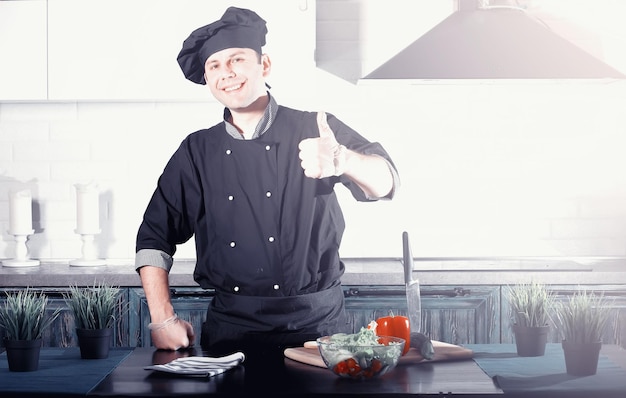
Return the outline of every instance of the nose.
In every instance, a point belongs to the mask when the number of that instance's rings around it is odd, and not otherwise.
[[[235,73],[231,66],[225,66],[223,72],[223,79],[235,77]]]

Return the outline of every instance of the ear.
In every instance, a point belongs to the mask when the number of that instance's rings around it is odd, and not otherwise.
[[[261,54],[261,62],[263,70],[263,76],[267,78],[270,74],[271,70],[271,61],[269,55],[265,54]]]

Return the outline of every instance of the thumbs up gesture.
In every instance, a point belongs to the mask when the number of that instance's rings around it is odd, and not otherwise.
[[[313,138],[308,138],[301,141],[299,145],[301,165],[307,177],[319,179],[331,176],[341,175],[343,172],[343,165],[345,164],[346,148],[338,143],[332,130],[327,122],[327,117],[325,112],[318,112],[317,117],[318,128],[320,136]]]

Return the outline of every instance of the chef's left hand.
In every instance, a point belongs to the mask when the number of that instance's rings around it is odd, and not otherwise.
[[[307,177],[319,179],[331,176],[339,175],[343,173],[343,166],[345,163],[346,149],[338,143],[332,130],[327,122],[327,117],[325,112],[318,112],[317,117],[318,128],[320,136],[313,138],[308,138],[301,141],[299,145],[301,165]]]

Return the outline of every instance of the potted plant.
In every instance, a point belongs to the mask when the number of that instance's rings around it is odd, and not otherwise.
[[[584,290],[576,292],[565,301],[558,304],[556,313],[562,337],[562,346],[564,353],[566,368],[568,374],[579,376],[592,375],[596,373],[602,341],[602,336],[610,315],[611,307],[603,294],[597,294]]]
[[[38,369],[39,361],[39,355],[42,344],[42,336],[44,332],[54,321],[60,313],[60,308],[49,314],[47,313],[48,297],[42,292],[28,288],[15,292],[7,292],[7,297],[4,306],[0,308],[0,325],[4,330],[5,335],[3,341],[7,356],[9,371],[33,371]]]
[[[550,311],[554,302],[554,297],[551,291],[543,284],[532,281],[529,283],[521,283],[508,287],[507,296],[511,311],[512,321],[512,329],[514,333],[518,356],[540,356],[544,355],[547,342],[547,336],[549,331]]]
[[[65,300],[74,317],[79,347],[82,359],[99,359],[108,357],[112,334],[116,318],[116,314],[121,312],[122,308],[119,298],[120,289],[105,283],[94,284],[93,286],[87,287],[70,286],[69,292],[64,293]]]

